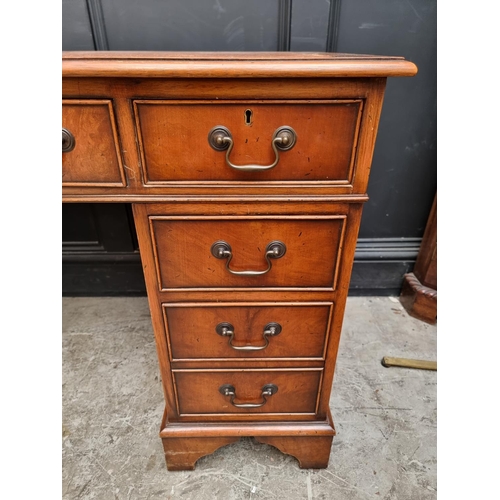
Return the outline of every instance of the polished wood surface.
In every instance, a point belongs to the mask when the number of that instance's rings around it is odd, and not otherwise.
[[[150,226],[161,289],[180,288],[258,288],[265,287],[282,288],[286,287],[299,288],[310,287],[335,289],[336,275],[343,242],[346,214],[328,216],[274,216],[270,218],[263,216],[225,217],[215,216],[190,219],[186,217],[176,219],[169,215],[149,217]],[[233,255],[228,268],[238,272],[253,271],[265,271],[268,267],[265,256],[267,246],[275,240],[286,244],[286,252],[282,257],[270,259],[271,269],[264,275],[233,275],[226,267],[227,259],[218,259],[211,254],[211,246],[219,240],[229,243]]]
[[[336,433],[329,411],[326,421],[284,422],[240,422],[236,424],[231,422],[205,423],[187,423],[166,425],[166,413],[164,416],[160,433],[163,443],[168,470],[190,470],[194,469],[196,461],[201,457],[212,453],[218,448],[236,441],[243,437],[253,437],[258,441],[275,447],[284,453],[290,454],[297,459],[301,468],[324,468],[328,464],[332,440]],[[202,428],[203,436],[199,435]]]
[[[239,437],[208,437],[187,438],[183,437],[179,438],[169,438],[162,439],[167,467],[168,471],[194,470],[196,461],[201,457],[212,453],[222,446],[238,441]]]
[[[117,79],[84,77],[63,79],[63,96],[68,99],[79,98],[83,95],[89,98],[111,97],[115,111],[127,183],[126,187],[67,186],[63,188],[63,200],[85,202],[93,200],[116,202],[151,201],[152,197],[221,195],[285,196],[365,195],[386,80],[379,78],[300,79],[288,78],[238,80],[234,79],[194,79],[154,78],[129,79],[122,77]],[[322,178],[309,180],[311,169],[321,176],[314,160],[300,170],[302,177],[295,175],[295,180],[273,180],[283,169],[283,162],[295,149],[305,151],[301,137],[294,148],[281,154],[281,163],[270,171],[257,173],[257,177],[246,176],[214,180],[188,178],[193,169],[187,164],[182,164],[175,160],[177,154],[185,157],[187,149],[195,158],[210,150],[217,164],[224,167],[223,172],[231,169],[225,162],[225,153],[212,151],[208,143],[208,132],[213,124],[189,124],[192,128],[204,130],[200,136],[185,133],[182,149],[177,150],[173,157],[161,159],[160,163],[167,161],[177,165],[177,179],[150,180],[146,162],[148,158],[142,156],[141,147],[142,134],[138,133],[137,114],[132,103],[145,100],[172,101],[195,101],[199,103],[220,101],[223,107],[237,101],[247,109],[264,101],[289,102],[289,106],[307,101],[312,109],[321,109],[317,101],[362,101],[363,105],[354,137],[344,136],[344,132],[325,127],[328,136],[347,137],[349,141],[341,145],[337,142],[337,149],[344,152],[344,173],[337,171],[332,179],[328,173]],[[153,136],[157,148],[169,147],[164,137]],[[327,170],[339,164],[335,152],[327,163]],[[250,127],[255,132],[266,124],[261,120]],[[202,147],[189,147],[189,141],[201,141]],[[203,166],[203,170],[215,173],[214,169]],[[329,148],[328,141],[321,140],[323,147]],[[236,146],[230,155],[239,154]],[[261,151],[270,151],[268,143]],[[346,150],[351,152],[348,160]],[[170,130],[171,135],[179,132]]]
[[[160,429],[168,470],[192,470],[197,459],[246,435],[297,457],[301,468],[326,468],[335,431],[330,412],[330,398],[346,299],[362,211],[381,111],[387,76],[414,76],[416,65],[399,57],[308,53],[183,53],[80,52],[63,54],[63,95],[65,106],[79,102],[93,103],[95,116],[67,106],[63,126],[69,122],[80,150],[65,154],[66,179],[78,180],[63,186],[63,202],[131,202],[133,211],[149,301],[166,409]],[[279,153],[277,166],[262,172],[242,172],[228,166],[225,152],[216,151],[208,144],[208,133],[215,125],[229,128],[235,144],[229,159],[234,165],[268,165],[275,160],[270,141],[276,128],[289,125],[298,133],[293,149]],[[278,259],[270,259],[267,273],[249,276],[229,272],[267,271],[266,246],[275,240],[286,244],[286,253]],[[223,239],[230,245],[232,258],[217,259],[211,252],[212,244]],[[263,335],[269,322],[281,325],[279,335]],[[234,328],[233,337],[216,333],[221,322]],[[90,142],[101,140],[107,145],[92,147]],[[234,387],[226,394],[221,386]]]
[[[424,286],[428,287],[437,291],[437,194],[433,202],[426,226],[421,245],[413,271],[414,274]]]
[[[308,436],[303,437],[291,436],[256,436],[255,439],[259,442],[273,446],[277,448],[282,452],[296,457],[299,463],[300,468],[313,469],[320,469],[325,468],[328,463],[330,456],[330,452],[333,436],[326,437]]]
[[[309,101],[260,101],[249,103],[232,103],[217,101],[175,101],[153,100],[133,101],[140,143],[144,183],[150,185],[157,185],[169,181],[300,181],[305,182],[321,180],[349,184],[352,180],[359,127],[362,114],[362,100],[345,100],[332,101],[315,100],[313,104]],[[274,162],[275,154],[271,146],[273,134],[280,126],[292,127],[297,135],[297,142],[290,150],[279,152],[279,163],[270,170],[249,172],[233,169],[226,162],[226,152],[213,149],[207,140],[211,128],[223,125],[231,132],[234,144],[229,160],[236,166],[254,164],[266,166]]]
[[[421,245],[413,271],[405,275],[400,297],[400,301],[410,315],[416,318],[431,324],[436,324],[437,320],[437,197],[436,195],[429,215]]]
[[[252,415],[252,421],[255,414],[273,414],[282,413],[281,419],[285,418],[293,419],[293,413],[310,414],[310,418],[314,418],[319,393],[322,370],[318,368],[297,370],[284,369],[264,370],[219,370],[213,369],[209,372],[196,370],[174,371],[174,376],[180,417],[190,414],[195,414],[202,418],[213,419],[214,414],[222,414],[230,418],[233,413]],[[277,393],[271,396],[267,396],[267,400],[263,406],[252,408],[240,408],[230,404],[230,398],[220,394],[219,388],[227,384],[234,386],[236,395],[235,404],[259,404],[263,403],[262,388],[268,384],[275,384],[278,389]]]
[[[70,132],[75,138],[74,150],[62,153],[62,180],[63,186],[88,186],[92,187],[107,186],[126,186],[126,181],[121,156],[113,108],[111,100],[93,100],[68,99],[62,101],[62,126]]]
[[[232,358],[240,359],[257,358],[314,358],[323,359],[326,347],[326,342],[331,315],[334,309],[334,303],[275,303],[254,302],[250,303],[228,303],[164,304],[165,322],[171,360],[191,360],[211,358],[217,359]],[[264,349],[252,351],[249,347],[261,347],[266,345],[263,332],[269,323],[277,323],[281,328],[281,333],[268,337],[269,344]],[[219,335],[215,329],[220,322],[229,323],[234,327],[234,339]],[[246,348],[247,350],[239,350],[234,348]]]
[[[250,77],[271,78],[282,76],[297,78],[306,77],[322,78],[331,77],[348,77],[357,76],[361,77],[414,76],[417,72],[417,68],[414,64],[399,57],[375,56],[360,56],[348,54],[316,53],[286,53],[281,52],[261,53],[189,53],[185,52],[171,53],[120,52],[102,53],[96,57],[94,52],[66,52],[63,57],[63,76],[72,77],[90,76],[117,77],[123,76],[155,78],[165,76],[173,77],[230,78],[246,78]]]

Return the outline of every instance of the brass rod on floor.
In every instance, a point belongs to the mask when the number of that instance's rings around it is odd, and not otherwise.
[[[401,367],[418,369],[429,370],[437,371],[437,361],[431,361],[411,359],[403,358],[387,357],[383,357],[382,361],[382,365],[386,367]]]

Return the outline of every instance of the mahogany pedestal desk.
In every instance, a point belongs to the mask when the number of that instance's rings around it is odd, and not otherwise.
[[[165,414],[160,428],[168,470],[194,469],[196,460],[243,436],[251,436],[297,458],[301,468],[326,468],[335,431],[329,404],[339,340],[357,238],[387,77],[416,75],[417,67],[403,58],[325,53],[237,53],[63,52],[62,150],[63,202],[132,202],[165,398]]]

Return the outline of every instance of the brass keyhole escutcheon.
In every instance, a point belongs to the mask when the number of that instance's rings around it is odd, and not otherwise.
[[[245,109],[245,123],[248,127],[249,126],[252,124],[252,117],[253,113],[251,109],[247,109],[246,111]]]

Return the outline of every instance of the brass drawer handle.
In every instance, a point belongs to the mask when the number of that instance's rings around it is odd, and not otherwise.
[[[72,133],[68,130],[64,128],[62,128],[62,152],[65,153],[71,152],[74,149],[75,145],[75,139]]]
[[[260,271],[254,271],[250,270],[246,271],[233,271],[229,266],[233,256],[231,246],[227,242],[220,240],[213,243],[211,247],[211,252],[214,257],[218,259],[227,259],[226,264],[226,269],[231,273],[235,275],[255,276],[265,274],[271,270],[272,264],[270,259],[280,259],[286,252],[286,247],[284,243],[280,241],[272,241],[267,246],[265,256],[268,265],[267,269]]]
[[[281,333],[282,329],[281,325],[277,323],[272,322],[267,324],[264,328],[263,333],[263,337],[265,341],[265,344],[261,346],[236,346],[232,344],[234,336],[234,328],[232,324],[225,322],[221,322],[216,327],[216,332],[220,335],[229,337],[228,345],[232,348],[236,350],[245,351],[255,351],[262,350],[268,347],[269,343],[269,336],[275,336]]]
[[[260,403],[235,403],[234,401],[236,397],[235,390],[234,386],[228,384],[220,386],[219,391],[222,395],[231,397],[230,402],[232,405],[238,408],[258,408],[263,406],[266,404],[267,400],[266,396],[272,396],[278,392],[278,387],[273,384],[266,384],[262,389],[261,395],[264,400]]]
[[[272,138],[271,145],[275,153],[275,161],[270,165],[234,165],[229,158],[234,145],[231,132],[225,126],[216,126],[209,131],[208,140],[211,147],[217,151],[223,151],[227,149],[226,156],[226,162],[231,168],[242,171],[260,171],[272,169],[278,164],[280,158],[278,149],[282,151],[286,151],[290,149],[295,145],[297,138],[296,132],[290,126],[282,126],[275,130]]]

